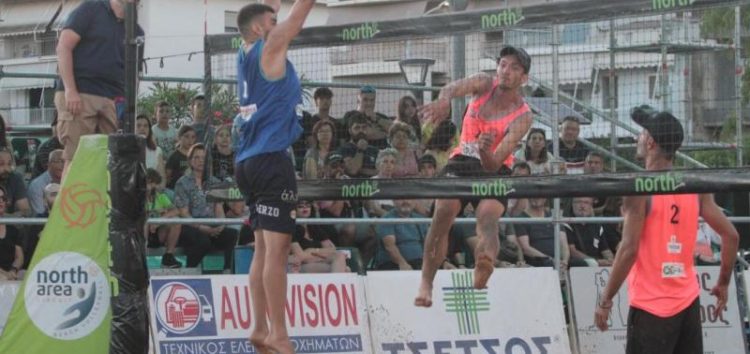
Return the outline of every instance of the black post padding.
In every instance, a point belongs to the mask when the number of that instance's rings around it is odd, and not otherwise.
[[[121,128],[126,133],[135,133],[135,119],[137,92],[138,60],[139,55],[138,44],[136,39],[137,19],[137,11],[135,2],[127,2],[125,5],[126,14],[125,25],[126,38],[125,49],[125,102],[126,106]]]
[[[132,134],[109,136],[109,145],[110,157],[108,165],[110,176],[110,188],[111,210],[109,232],[111,252],[110,271],[114,279],[112,299],[112,319],[110,353],[147,353],[149,345],[148,315],[149,305],[147,290],[149,282],[146,263],[144,229],[146,214],[145,202],[146,198],[145,157],[145,138]]]

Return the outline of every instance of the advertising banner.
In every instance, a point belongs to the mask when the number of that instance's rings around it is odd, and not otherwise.
[[[151,320],[156,339],[156,353],[182,353],[233,354],[256,353],[247,340],[256,320],[256,315],[252,312],[250,292],[247,275],[215,275],[191,277],[151,277],[150,299],[152,303]],[[355,274],[305,275],[289,275],[286,310],[287,327],[297,353],[369,353],[371,347],[365,301],[364,286],[360,277]]]
[[[570,270],[573,303],[581,354],[608,353],[614,354],[625,353],[627,322],[629,307],[626,281],[613,301],[614,305],[610,317],[610,329],[602,333],[594,324],[594,312],[598,297],[608,282],[611,267],[578,267]],[[729,297],[726,310],[718,316],[714,315],[716,299],[709,291],[714,287],[719,277],[719,266],[700,266],[696,268],[700,290],[701,316],[703,332],[704,353],[744,353],[743,325],[740,319],[735,280],[731,280],[728,291]]]
[[[430,308],[414,307],[414,300],[421,276],[419,271],[392,271],[370,272],[365,278],[374,354],[445,353],[571,353],[563,313],[560,285],[556,273],[550,268],[523,268],[519,269],[499,269],[494,272],[486,289],[478,290],[473,287],[473,270],[438,271],[435,279],[432,297],[433,303]]]
[[[0,341],[0,353],[48,353],[52,351],[60,353],[100,353],[109,351],[111,318],[110,306],[112,281],[109,271],[109,219],[110,201],[108,191],[109,177],[107,167],[108,156],[108,137],[103,135],[82,136],[70,169],[45,226]]]

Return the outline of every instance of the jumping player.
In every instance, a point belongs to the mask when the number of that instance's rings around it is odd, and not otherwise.
[[[250,4],[242,8],[238,14],[238,24],[244,43],[238,55],[238,92],[240,100],[240,139],[235,161],[237,182],[251,210],[250,220],[254,223],[256,246],[250,272],[252,304],[256,322],[249,339],[259,353],[277,352],[284,354],[294,353],[294,348],[289,339],[285,321],[285,307],[287,287],[286,265],[295,226],[294,213],[297,200],[297,188],[292,160],[286,151],[302,132],[296,112],[296,106],[301,103],[301,86],[293,65],[287,59],[287,51],[292,40],[300,31],[316,0],[296,0],[287,19],[277,25],[277,15],[281,0],[266,0],[264,4]],[[270,325],[264,321],[266,313],[269,317]]]
[[[525,50],[508,46],[502,49],[497,60],[496,76],[482,73],[449,84],[441,90],[438,100],[420,108],[420,113],[424,119],[438,123],[448,116],[451,98],[472,95],[472,100],[464,117],[459,146],[453,152],[441,175],[452,177],[472,177],[510,175],[513,150],[526,134],[532,123],[532,114],[519,89],[527,82],[531,59]],[[446,256],[448,245],[448,232],[457,216],[469,202],[475,205],[477,220],[476,231],[480,240],[475,252],[474,288],[485,288],[493,269],[499,249],[498,230],[498,220],[505,211],[507,200],[499,194],[496,199],[456,200],[436,199],[432,223],[425,241],[421,282],[415,302],[416,306],[430,307],[432,303],[432,288],[436,271]]]

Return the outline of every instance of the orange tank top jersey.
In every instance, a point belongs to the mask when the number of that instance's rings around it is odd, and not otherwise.
[[[494,132],[495,138],[491,147],[491,151],[494,151],[504,138],[507,132],[509,125],[517,118],[530,111],[528,104],[525,101],[522,106],[505,116],[491,121],[480,116],[480,108],[487,102],[498,87],[498,82],[494,81],[492,90],[484,95],[472,101],[469,105],[463,121],[459,145],[451,152],[451,157],[459,155],[469,156],[480,159],[478,143],[478,137],[482,133]],[[514,160],[513,154],[509,154],[508,158],[503,162],[508,168],[512,167]]]
[[[641,234],[637,258],[628,278],[630,305],[661,317],[670,317],[687,308],[700,294],[693,261],[693,254],[697,237],[699,209],[699,198],[696,194],[684,195],[657,195],[651,196],[648,212]]]

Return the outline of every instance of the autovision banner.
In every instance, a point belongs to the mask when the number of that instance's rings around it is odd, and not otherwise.
[[[598,331],[593,322],[595,306],[599,296],[608,282],[611,267],[579,267],[571,268],[570,275],[572,290],[572,297],[576,320],[580,353],[585,354],[607,353],[614,354],[625,353],[627,322],[629,307],[627,292],[627,282],[625,282],[613,300],[613,306],[609,321],[610,329],[605,332]],[[719,276],[719,266],[696,266],[697,280],[700,287],[700,311],[703,330],[704,353],[713,353],[736,354],[744,353],[743,324],[740,318],[736,286],[733,276],[728,290],[729,298],[726,309],[718,317],[714,315],[716,300],[709,292],[715,286]]]
[[[257,319],[252,311],[248,277],[244,275],[221,275],[217,276],[181,277],[152,277],[150,295],[152,328],[156,333],[156,353],[242,354],[255,352],[247,339]],[[371,353],[369,330],[362,280],[357,274],[299,275],[289,275],[286,309],[287,327],[296,353]]]
[[[559,279],[552,268],[516,268],[507,270],[498,268],[490,279],[487,289],[479,290],[473,288],[473,270],[438,271],[434,282],[433,303],[430,308],[415,307],[413,303],[421,276],[420,271],[393,271],[371,272],[365,277],[371,329],[375,354],[448,353],[527,353],[531,354],[554,353],[571,353],[564,319]]]
[[[0,353],[105,353],[109,351],[111,314],[110,309],[111,290],[110,286],[108,234],[110,205],[108,191],[108,137],[101,135],[82,137],[76,155],[43,231],[0,340]]]

